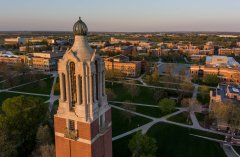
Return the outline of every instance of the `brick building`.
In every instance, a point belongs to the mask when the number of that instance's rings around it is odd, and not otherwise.
[[[104,61],[105,62],[105,66],[106,70],[112,70],[116,72],[120,72],[124,74],[129,77],[136,77],[140,75],[141,71],[141,61],[129,61],[129,58],[127,56],[121,55],[120,55],[113,57],[109,58]]]
[[[240,80],[240,68],[239,63],[232,58],[233,57],[219,56],[207,56],[206,61],[206,65],[202,65],[200,66],[194,65],[190,67],[191,75],[198,75],[199,72],[203,73],[203,75],[208,74],[213,74],[218,75],[219,79],[223,81],[238,82],[239,84]]]

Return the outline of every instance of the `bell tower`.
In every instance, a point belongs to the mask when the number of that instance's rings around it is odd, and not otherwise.
[[[96,52],[89,45],[87,39],[88,29],[85,23],[80,19],[73,25],[73,32],[75,36],[75,40],[71,49],[66,52],[62,59],[59,60],[58,69],[60,84],[60,92],[59,107],[57,112],[54,116],[55,137],[56,153],[56,157],[112,157],[112,130],[111,111],[111,107],[108,105],[107,98],[105,91],[105,69],[104,62]]]

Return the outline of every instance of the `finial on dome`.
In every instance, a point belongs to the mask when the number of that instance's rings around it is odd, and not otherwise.
[[[73,31],[74,35],[87,36],[88,30],[87,25],[82,21],[80,16],[79,15],[79,20],[75,23],[73,27]]]

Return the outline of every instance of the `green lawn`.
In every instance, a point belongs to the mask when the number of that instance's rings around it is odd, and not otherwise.
[[[27,85],[11,89],[14,91],[18,91],[32,93],[45,94],[49,95],[51,91],[53,80],[55,78],[47,78],[47,79],[39,81],[35,82],[37,83],[32,83]]]
[[[117,97],[116,97],[115,101],[124,101],[128,100],[132,102],[140,103],[145,104],[149,104],[156,105],[157,103],[154,99],[154,93],[156,90],[156,89],[148,87],[146,87],[138,86],[138,90],[139,92],[137,96],[136,97],[132,97],[128,91],[128,89],[121,84],[117,83],[113,83],[113,84],[109,82],[106,82],[106,88],[111,88]],[[177,96],[177,95],[176,91],[165,90],[163,91],[168,93],[168,96]]]
[[[115,141],[113,141],[113,157],[131,157],[131,153],[129,149],[128,148],[128,144],[130,140],[133,136],[135,134],[130,134],[132,135],[129,135],[123,138],[119,139]]]
[[[161,109],[157,107],[151,107],[145,106],[135,105],[136,107],[136,111],[134,111],[145,115],[147,115],[155,118],[159,118],[164,116],[166,115],[168,114],[166,114],[162,112],[161,113]],[[116,106],[121,107],[122,104],[118,103],[111,103],[111,104]],[[173,111],[175,112],[178,110]]]
[[[24,76],[18,76],[11,78],[13,79],[8,79],[6,82],[2,83],[0,83],[0,89],[4,89],[16,86],[22,84],[30,82],[44,78],[50,77],[50,75],[42,74],[28,74]]]
[[[204,126],[205,121],[204,123],[205,119],[206,114],[202,113],[196,113],[198,112],[195,113],[197,119],[198,119],[199,123],[203,128]]]
[[[188,118],[189,113],[188,115],[188,112],[183,112],[181,113],[180,113],[172,117],[168,118],[169,121],[171,121],[184,124],[188,125],[192,125],[192,122],[190,116]]]
[[[159,123],[155,125],[146,133],[157,140],[158,149],[157,152],[157,156],[162,157],[216,157],[226,157],[225,153],[224,152],[218,143],[211,141],[203,139],[189,135],[190,134],[194,134],[220,139],[224,139],[224,136],[214,134],[186,128],[181,127],[164,123]]]
[[[119,109],[112,108],[112,131],[113,137],[121,134],[133,129],[138,128],[136,127],[141,126],[151,121],[152,120],[142,117],[138,116],[134,116],[131,121],[131,123],[129,123],[123,116],[125,115],[121,114],[126,111],[117,110]]]
[[[207,94],[204,96],[202,96],[199,92],[197,95],[197,100],[203,105],[208,104],[210,100],[210,96],[211,95]]]
[[[1,111],[1,106],[4,101],[8,98],[10,98],[22,95],[24,94],[9,93],[7,92],[0,92],[0,109]],[[50,98],[48,97],[35,96],[27,95],[23,95],[26,96],[38,98],[41,98],[44,102],[48,100]]]
[[[233,146],[233,148],[240,156],[240,147],[238,146]]]

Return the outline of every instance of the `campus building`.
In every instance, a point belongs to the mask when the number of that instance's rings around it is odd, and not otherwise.
[[[105,66],[106,70],[117,72],[124,74],[129,77],[136,77],[140,75],[141,71],[141,61],[129,61],[129,57],[123,55],[119,55],[117,56],[116,56],[105,59]]]
[[[71,49],[66,52],[62,59],[59,60],[58,70],[60,81],[60,92],[59,107],[57,112],[54,117],[55,139],[56,153],[56,157],[112,157],[112,132],[111,109],[107,101],[107,96],[105,90],[105,71],[104,62],[96,52],[89,45],[87,39],[88,28],[84,22],[80,19],[73,25],[73,30],[75,37],[74,43]]]
[[[63,56],[65,52],[61,51],[51,52],[52,51],[44,52],[39,52],[31,53],[24,55],[15,55],[11,52],[7,51],[5,52],[0,52],[0,63],[4,63],[11,66],[19,64],[19,63],[28,65],[31,69],[47,72],[56,71],[57,69],[57,64],[59,59]]]
[[[18,37],[16,38],[5,38],[4,40],[4,44],[7,45],[14,45],[23,44],[27,42],[26,38]]]
[[[199,66],[195,65],[191,66],[192,67],[190,69],[192,77],[194,75],[199,75],[200,72],[203,76],[206,74],[213,74],[218,75],[219,79],[223,81],[236,82],[240,82],[240,76],[239,78],[240,72],[240,66],[238,62],[233,59],[235,58],[223,56],[207,56],[206,59],[206,65],[203,65]]]

